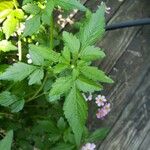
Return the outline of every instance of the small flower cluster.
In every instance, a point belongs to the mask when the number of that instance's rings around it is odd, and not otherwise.
[[[26,57],[28,59],[27,62],[28,64],[32,64],[32,60],[30,54],[27,54]]]
[[[63,18],[62,14],[58,15],[58,19],[57,23],[62,27],[60,28],[64,28],[67,23],[71,24],[70,25],[74,24],[74,21],[72,19],[73,17],[77,12],[79,10],[75,9],[74,9],[72,13],[66,18]],[[62,10],[60,6],[58,10],[61,12],[62,12]]]
[[[94,143],[88,143],[84,145],[81,149],[82,150],[95,150],[96,146]]]
[[[98,119],[104,119],[105,116],[107,116],[111,109],[110,108],[110,103],[106,101],[108,100],[104,97],[106,96],[99,95],[94,99],[96,100],[96,104],[97,104],[99,108],[97,114],[96,115]]]
[[[97,118],[100,119],[104,119],[105,116],[107,116],[111,109],[110,108],[110,104],[105,97],[106,96],[100,95],[98,95],[95,99],[96,101],[95,102],[99,108],[98,107],[98,112],[96,114]],[[86,97],[84,93],[82,93],[83,96],[86,101],[90,101],[94,98],[93,97],[92,93],[88,93],[90,94]]]

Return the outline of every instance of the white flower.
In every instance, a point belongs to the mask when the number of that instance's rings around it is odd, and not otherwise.
[[[33,63],[32,62],[32,59],[28,59],[27,62],[29,64]]]
[[[96,146],[94,143],[88,143],[82,147],[81,150],[95,150]]]
[[[99,95],[94,99],[96,100],[96,104],[100,107],[100,106],[104,106],[104,105],[107,101],[105,97],[106,96]]]
[[[27,53],[26,58],[30,59],[31,57],[29,53],[28,55]]]
[[[90,94],[87,99],[90,101],[91,101],[93,97],[91,93]]]
[[[62,17],[61,13],[58,17],[58,19],[61,19]]]

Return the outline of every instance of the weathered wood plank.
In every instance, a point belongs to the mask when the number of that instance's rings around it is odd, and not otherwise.
[[[147,70],[150,65],[149,63],[150,61],[150,55],[149,40],[150,42],[149,36],[150,32],[149,27],[147,27],[138,34],[127,49],[119,60],[114,68],[110,73],[114,79],[115,80],[115,84],[111,87],[112,86],[108,86],[107,90],[103,92],[106,95],[107,99],[111,101],[113,105],[112,110],[109,116],[106,120],[102,121],[97,120],[94,114],[95,104],[94,104],[90,107],[90,111],[89,115],[90,115],[89,123],[89,127],[93,129],[95,129],[98,127],[104,126],[105,127],[109,127],[109,128],[114,125],[123,110],[129,102],[137,87],[138,87],[142,80]]]
[[[150,150],[150,131],[148,132],[147,133],[147,134],[140,146],[138,150]]]
[[[112,150],[138,150],[138,149],[145,138],[145,137],[150,129],[150,102],[149,104],[150,98],[150,66],[148,71],[147,69],[147,73],[144,78],[144,79],[139,86],[134,95],[130,100],[131,100],[127,106],[126,106],[121,115],[119,119],[113,128],[108,137],[103,143],[100,147],[99,150],[105,150],[103,149]],[[147,145],[144,146],[147,147]]]
[[[105,37],[101,42],[96,45],[104,48],[107,55],[106,59],[101,63],[102,62],[97,62],[96,65],[98,65],[103,64],[101,65],[104,70],[108,72],[112,69],[113,65],[117,62],[118,58],[121,56],[128,46],[138,31],[139,29],[139,27],[124,29],[115,31],[107,32],[106,36]],[[142,0],[126,0],[117,12],[109,22],[109,24],[116,23],[114,22],[119,22],[127,20],[131,20],[136,18],[147,17],[149,13],[149,10],[145,11],[145,7],[146,9],[149,5],[150,7],[150,1]]]
[[[108,32],[102,42],[97,45],[100,46],[104,47],[106,54],[107,52],[107,56],[106,58],[102,63],[102,65],[101,62],[96,62],[96,65],[101,65],[101,66],[105,71],[109,72],[114,66],[118,60],[121,55],[127,50],[127,48],[131,41],[137,33],[139,30],[139,28],[131,28],[127,29],[123,29],[121,30]],[[116,20],[120,19],[120,20],[128,15],[134,16],[134,18],[140,14],[142,10],[141,9],[141,5],[143,9],[145,7],[147,7],[147,3],[143,3],[143,0],[137,0],[136,3],[137,4],[133,3],[132,4],[133,0],[127,0],[120,8],[120,9],[114,17],[116,18],[118,15],[118,19]],[[115,70],[110,73],[113,77],[114,75],[114,79],[117,83],[117,80],[119,75],[120,84],[119,82],[115,85],[108,89],[107,95],[109,95],[109,98],[114,96],[114,100],[116,98],[115,95],[116,91],[118,94],[118,98],[119,96],[119,94],[121,95],[124,93],[120,93],[119,92],[125,88],[125,85],[122,84],[122,82],[125,82],[126,74],[125,70],[122,70],[125,68],[121,68],[121,67],[126,67],[125,63],[124,65],[120,67],[120,68],[122,71],[120,72],[116,71],[118,70],[115,68],[113,69]],[[89,124],[90,128],[94,128],[93,127],[95,123],[97,124],[98,122],[94,122],[92,121],[93,117],[93,114],[92,113],[88,114],[90,115]],[[124,104],[127,102],[124,100],[123,104],[122,101],[119,101],[120,104],[124,106]],[[90,112],[94,112],[94,105],[90,110]],[[115,20],[113,17],[110,21],[115,22]],[[134,78],[134,69],[132,73],[133,75],[133,80]],[[130,8],[128,12],[125,11],[128,9],[126,8]],[[145,15],[149,12],[145,12],[144,16],[147,16]],[[128,60],[128,54],[127,57],[127,62],[131,60]],[[116,72],[113,76],[112,72]],[[125,15],[124,12],[125,12],[127,13]],[[134,45],[133,48],[135,51]],[[138,63],[138,60],[135,61]],[[132,66],[133,68],[136,66]],[[128,72],[130,73],[130,69]],[[136,86],[137,85],[133,86],[136,87]],[[114,105],[116,105],[115,102]],[[99,125],[98,123],[97,127]],[[113,36],[113,41],[112,39]],[[136,15],[135,13],[136,11]],[[121,73],[121,77],[120,75]]]

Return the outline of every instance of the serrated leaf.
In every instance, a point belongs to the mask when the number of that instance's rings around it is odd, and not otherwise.
[[[59,73],[63,71],[69,67],[65,64],[62,64],[61,63],[57,64],[54,68],[54,73]]]
[[[12,34],[15,32],[19,22],[18,21],[13,15],[9,15],[5,21],[4,20],[3,27],[2,27],[4,34],[5,32],[6,39],[8,39],[11,35]]]
[[[57,122],[57,127],[61,130],[65,130],[66,126],[66,123],[63,117],[60,117],[58,121]]]
[[[32,0],[23,0],[23,5],[27,5],[25,4],[30,3],[34,1]]]
[[[65,46],[62,52],[62,55],[66,61],[67,64],[70,63],[71,55],[69,49],[66,47]]]
[[[33,60],[33,64],[38,65],[44,65],[44,60],[50,60],[48,61],[58,62],[59,60],[59,55],[60,57],[59,53],[56,53],[56,52],[52,50],[47,47],[43,46],[38,46],[31,44],[29,46],[29,53],[31,56],[32,62]]]
[[[51,148],[51,150],[74,150],[75,146],[70,144],[64,143],[60,143],[55,146],[56,147]]]
[[[33,3],[28,3],[21,8],[27,13],[35,15],[39,13],[41,10],[38,6],[39,5],[37,5]]]
[[[42,15],[42,20],[44,24],[50,25],[50,19],[52,14],[53,8],[54,10],[54,5],[53,1],[48,1],[46,5],[46,8],[43,10]]]
[[[5,19],[12,11],[12,9],[6,9],[2,11],[0,11],[0,19]]]
[[[63,34],[63,39],[65,43],[65,46],[67,46],[71,52],[77,54],[80,48],[80,42],[77,38],[77,37],[70,33],[64,31]]]
[[[26,19],[25,28],[23,35],[23,36],[27,37],[25,36],[30,36],[35,33],[37,33],[40,27],[41,23],[40,18],[42,16],[38,15],[36,15],[31,18],[27,20]]]
[[[83,97],[80,93],[76,88],[77,87],[73,87],[70,92],[66,98],[63,109],[64,111],[65,117],[67,118],[68,122],[72,129],[75,136],[76,144],[79,145],[80,145],[81,139],[85,125],[85,122],[87,118],[87,105]]]
[[[6,52],[14,50],[17,50],[17,47],[13,45],[10,41],[5,40],[1,40],[3,41],[0,41],[0,51]]]
[[[91,80],[90,80],[85,77],[78,77],[77,81],[76,79],[76,84],[79,90],[83,91],[84,92],[90,92],[99,91],[103,89],[104,88],[100,85]]]
[[[13,103],[10,107],[11,108],[11,112],[15,113],[21,111],[23,108],[25,103],[24,99],[20,99],[22,100],[18,100]]]
[[[5,92],[0,93],[0,105],[6,107],[7,107],[17,101],[16,97],[9,92],[7,91],[3,91]]]
[[[57,81],[52,85],[52,88],[49,95],[49,101],[52,101],[51,97],[52,99],[54,96],[58,96],[57,97],[67,92],[68,92],[72,85],[72,81],[73,83],[72,78],[71,76],[66,76],[68,77],[61,77],[55,80]]]
[[[87,61],[91,61],[104,58],[105,56],[105,54],[100,48],[92,46],[89,46],[87,47],[80,52],[80,54],[79,54],[81,59]]]
[[[41,67],[40,69],[36,69],[29,77],[29,81],[28,84],[31,85],[36,84],[40,84],[42,79],[43,79],[44,75],[44,71]]]
[[[22,9],[15,9],[13,12],[14,16],[19,19],[24,19],[24,11],[23,13]]]
[[[0,150],[11,150],[11,147],[13,139],[13,131],[11,130],[9,131],[8,131],[5,137],[3,137],[5,138],[1,140],[0,143]]]
[[[88,46],[93,44],[99,39],[102,37],[105,31],[105,15],[104,17],[105,11],[105,6],[106,8],[105,4],[101,4],[101,5],[96,12],[97,13],[92,14],[90,18],[80,30],[80,38],[82,45],[82,49]]]
[[[55,0],[55,5],[59,6],[66,10],[78,9],[82,11],[86,11],[86,7],[81,4],[78,0],[57,0],[56,2]]]
[[[103,140],[107,135],[109,131],[109,129],[107,128],[102,128],[98,129],[92,133],[89,137],[89,138],[86,139],[86,142],[96,142],[100,140]]]
[[[98,81],[106,83],[113,83],[113,80],[107,76],[106,76],[104,72],[100,70],[96,67],[87,66],[83,66],[85,67],[80,68],[81,73],[88,78],[94,80],[94,81]]]
[[[6,9],[12,9],[14,6],[13,1],[9,0],[11,1],[5,0],[1,1],[0,2],[0,12]]]
[[[8,68],[6,70],[3,74],[0,75],[0,80],[10,80],[17,81],[21,81],[27,77],[35,70],[36,70],[36,67],[31,65],[30,65],[20,62],[13,64],[13,66],[11,66]]]

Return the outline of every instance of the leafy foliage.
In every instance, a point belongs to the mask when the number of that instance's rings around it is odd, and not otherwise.
[[[75,135],[75,139],[78,146],[79,145],[81,141],[83,131],[85,123],[87,116],[87,107],[86,103],[84,99],[77,89],[75,88],[77,87],[73,87],[70,92],[65,101],[64,106],[64,113],[66,117],[67,118],[69,123],[72,128]]]
[[[101,91],[103,87],[102,83],[113,83],[113,80],[106,75],[102,70],[92,66],[92,61],[101,60],[105,57],[104,51],[100,48],[93,45],[96,41],[102,37],[104,33],[105,23],[105,19],[104,15],[105,11],[105,4],[101,4],[95,14],[91,12],[86,7],[77,0],[25,0],[21,1],[13,0],[1,0],[0,3],[0,123],[0,140],[0,149],[12,150],[25,149],[37,149],[44,150],[48,149],[57,150],[78,150],[86,142],[93,142],[97,140],[101,140],[107,135],[107,129],[102,129],[98,130],[93,133],[89,133],[86,127],[86,122],[88,115],[88,106],[82,93],[89,93],[97,91]],[[57,21],[54,17],[60,10],[60,6],[63,10],[65,16],[76,8],[86,14],[87,18],[81,26],[79,31],[72,33],[63,30],[57,25]],[[14,140],[13,140],[13,131],[14,133]]]
[[[105,4],[102,4],[96,12],[97,13],[92,14],[88,21],[87,21],[83,27],[81,27],[80,32],[80,39],[82,44],[82,48],[86,48],[84,47],[94,44],[98,39],[102,37],[105,31],[105,20],[104,16],[105,10]]]
[[[3,149],[7,150],[11,150],[11,146],[13,138],[13,131],[12,130],[10,131],[6,134],[5,138],[0,141],[0,149],[3,150],[1,149],[5,150]]]

